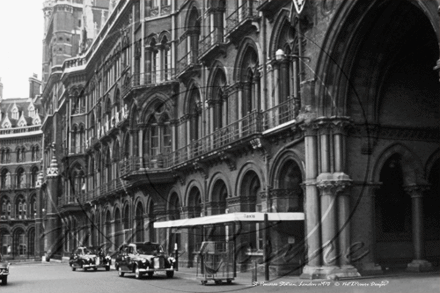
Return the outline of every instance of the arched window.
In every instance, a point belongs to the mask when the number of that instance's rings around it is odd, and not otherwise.
[[[31,169],[31,187],[35,188],[36,187],[36,183],[38,178],[38,171],[39,173],[38,166],[37,168],[36,166]]]
[[[7,149],[3,148],[1,150],[1,163],[6,163],[6,150]]]
[[[1,186],[3,190],[7,189],[11,189],[12,188],[11,175],[9,171],[10,170],[4,169],[2,170],[1,181]]]
[[[148,213],[149,222],[148,225],[149,241],[154,242],[156,242],[156,234],[154,226],[154,223],[156,219],[155,217],[154,206],[155,206],[154,201],[151,200],[149,204]]]
[[[382,184],[379,190],[379,194],[375,197],[376,205],[376,214],[378,218],[377,224],[378,224],[377,235],[378,241],[388,241],[394,236],[400,239],[411,240],[411,218],[412,214],[411,209],[411,199],[404,189],[404,182],[402,160],[402,156],[399,154],[395,154],[386,161],[380,172],[380,181]]]
[[[160,105],[155,108],[155,112],[150,118],[148,122],[147,134],[146,138],[148,143],[147,147],[151,160],[157,160],[159,155],[167,154],[171,152],[172,143],[171,130],[170,124],[169,117],[167,113],[164,109],[164,105]],[[158,166],[156,167],[160,167],[160,162],[157,162]]]
[[[25,257],[27,253],[27,241],[26,236],[22,228],[18,228],[14,231],[13,244],[13,255],[16,256],[21,257]]]
[[[123,211],[123,228],[125,232],[125,242],[127,242],[127,243],[131,241],[130,224],[130,217],[129,206],[130,205],[126,204]]]
[[[4,256],[11,256],[12,254],[12,238],[9,232],[5,229],[1,229],[0,231],[1,243],[1,254]]]
[[[192,88],[190,92],[189,103],[189,113],[188,111],[189,116],[190,130],[189,137],[189,141],[192,142],[199,139],[201,135],[201,107],[200,102],[201,104],[200,94],[198,89],[194,87],[195,88]]]
[[[16,161],[18,162],[22,162],[22,152],[20,147],[17,147],[16,152]]]
[[[212,121],[212,131],[220,129],[227,124],[227,105],[225,97],[224,88],[226,84],[226,78],[223,70],[218,69],[215,74],[211,90],[210,89],[209,105],[212,109],[211,112],[213,116],[211,117]]]
[[[17,170],[16,177],[16,187],[19,188],[26,188],[26,178],[25,174],[24,169],[20,168]]]
[[[36,217],[37,209],[37,199],[36,195],[32,195],[31,198],[29,210],[30,218],[33,219]]]
[[[77,143],[77,149],[79,153],[83,153],[84,152],[85,142],[85,129],[84,124],[80,124],[79,129]]]
[[[107,211],[106,215],[105,230],[105,241],[108,247],[112,248],[113,241],[113,237],[111,221],[112,220],[110,211]]]
[[[8,197],[4,196],[1,200],[0,205],[1,203],[1,219],[8,219],[11,215],[11,205],[10,201]]]
[[[28,232],[28,257],[36,255],[35,254],[35,228],[30,228]]]
[[[78,137],[79,136],[78,129],[78,128],[76,124],[74,124],[72,128],[71,135],[71,148],[70,153],[77,153],[77,149],[76,149]]]
[[[197,262],[197,256],[199,245],[202,241],[202,227],[198,226],[195,226],[188,229],[188,250],[190,254],[189,261],[192,266]],[[193,187],[189,193],[188,204],[188,217],[193,218],[200,217],[202,210],[202,205],[200,192],[198,188]]]
[[[295,31],[287,19],[283,23],[275,46],[273,50],[274,65],[272,74],[274,79],[273,87],[273,99],[271,102],[272,107],[278,107],[273,114],[277,117],[275,125],[287,122],[295,118],[298,113],[300,105],[299,88],[300,78],[299,65],[300,59],[293,56],[298,56],[301,54],[298,50],[298,38]]]
[[[144,241],[143,229],[144,223],[143,215],[144,213],[142,205],[139,201],[136,207],[135,223],[136,222],[135,228],[136,230],[136,237],[135,237],[137,242],[141,242]]]
[[[118,250],[122,243],[123,230],[122,232],[122,229],[121,214],[119,208],[116,208],[115,215],[115,238],[114,243],[115,241],[115,249]]]
[[[161,63],[160,66],[161,72],[160,81],[167,81],[171,80],[172,75],[171,56],[170,44],[168,39],[166,35],[161,39],[160,50]]]
[[[242,207],[242,212],[261,212],[262,210],[261,201],[261,197],[259,196],[260,188],[260,183],[259,179],[257,175],[254,171],[248,171],[244,177],[243,180],[240,191],[240,196],[248,199],[250,204],[246,206]],[[244,238],[247,238],[248,248],[250,251],[254,251],[259,250],[263,248],[263,236],[261,231],[261,227],[259,223],[243,223],[242,227],[243,231]]]

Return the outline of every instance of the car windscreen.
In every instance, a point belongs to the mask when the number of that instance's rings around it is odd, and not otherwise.
[[[138,254],[149,254],[162,253],[163,251],[161,246],[156,244],[143,244],[141,245],[137,245],[136,249]]]
[[[84,248],[83,250],[83,254],[94,254],[94,253],[91,249],[87,248]]]

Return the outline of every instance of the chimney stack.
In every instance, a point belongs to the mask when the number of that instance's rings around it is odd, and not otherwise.
[[[40,91],[42,82],[39,80],[38,79],[38,75],[34,73],[32,77],[29,78],[29,96],[32,100],[33,99],[38,95],[40,94]]]

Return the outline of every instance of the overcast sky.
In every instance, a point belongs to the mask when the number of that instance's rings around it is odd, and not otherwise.
[[[3,84],[3,98],[28,97],[29,93],[29,78],[34,73],[38,74],[38,79],[41,80],[42,64],[42,41],[43,37],[44,21],[42,9],[43,5],[43,0],[0,0],[0,77]]]

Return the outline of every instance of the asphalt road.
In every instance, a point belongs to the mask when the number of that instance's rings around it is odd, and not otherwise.
[[[11,273],[8,280],[8,285],[0,287],[0,292],[46,293],[103,292],[119,292],[123,293],[132,292],[251,292],[331,292],[337,293],[341,292],[360,293],[392,292],[413,293],[440,293],[440,277],[438,273],[415,275],[407,275],[343,281],[308,281],[292,278],[275,280],[265,283],[259,283],[253,286],[248,282],[238,278],[230,285],[216,285],[212,282],[205,286],[201,285],[194,275],[184,271],[175,272],[174,278],[168,279],[164,274],[140,280],[135,279],[133,275],[128,275],[119,278],[115,269],[108,272],[103,269],[96,271],[86,271],[78,270],[73,273],[66,263],[37,263],[35,264],[22,264],[12,265],[10,269]]]

